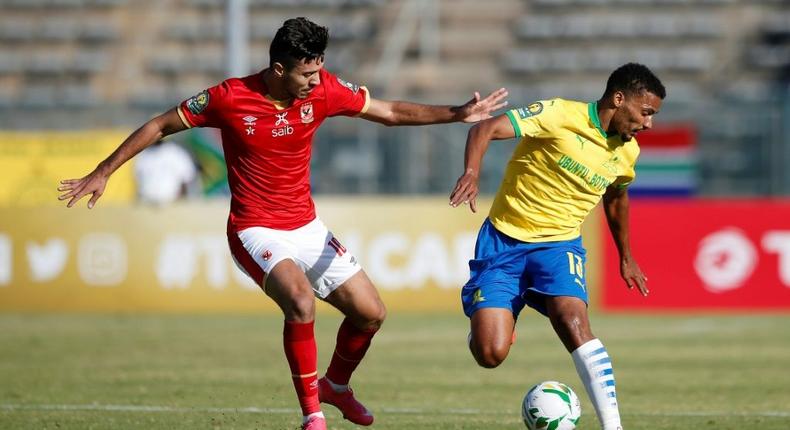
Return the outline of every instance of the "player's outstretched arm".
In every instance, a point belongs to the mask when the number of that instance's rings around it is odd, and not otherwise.
[[[91,194],[91,198],[88,202],[88,208],[92,208],[103,193],[110,175],[128,160],[147,147],[164,137],[187,128],[178,115],[176,107],[167,112],[152,119],[135,131],[108,157],[104,160],[91,172],[82,178],[61,180],[57,191],[64,193],[59,196],[59,200],[69,199],[66,207],[71,207],[84,196]]]
[[[450,196],[450,206],[457,207],[460,203],[469,204],[472,212],[476,212],[476,198],[479,192],[478,184],[480,169],[484,155],[491,140],[509,139],[515,137],[515,132],[509,118],[505,115],[501,115],[494,118],[484,120],[472,127],[468,133],[465,151],[465,165],[464,173],[458,180]]]
[[[643,296],[647,296],[649,291],[646,285],[647,278],[632,257],[630,248],[628,218],[629,218],[629,201],[627,189],[614,186],[609,186],[603,197],[603,202],[604,210],[610,230],[620,256],[620,267],[621,275],[625,281],[629,289],[636,287]]]
[[[365,113],[361,115],[362,118],[389,126],[408,125],[423,125],[454,122],[477,122],[491,117],[493,112],[507,105],[507,101],[504,100],[508,93],[504,88],[500,88],[481,100],[480,94],[475,92],[471,100],[460,106],[439,106],[419,104],[402,101],[387,101],[375,99],[370,99],[370,105]]]

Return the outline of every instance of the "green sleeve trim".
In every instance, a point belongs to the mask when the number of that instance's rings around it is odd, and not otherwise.
[[[508,111],[506,114],[510,121],[512,125],[515,132],[516,137],[522,137],[523,135],[520,128],[518,124],[518,120],[514,115],[513,111]]]

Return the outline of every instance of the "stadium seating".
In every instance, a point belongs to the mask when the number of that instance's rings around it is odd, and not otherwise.
[[[381,94],[444,100],[478,88],[481,81],[504,83],[528,97],[537,85],[569,89],[569,98],[581,92],[580,75],[596,80],[615,65],[631,60],[644,62],[674,80],[693,83],[703,89],[722,68],[748,82],[754,68],[759,76],[780,74],[788,64],[790,14],[780,1],[764,1],[754,5],[738,0],[499,0],[495,3],[466,0],[439,3],[439,64],[427,62],[418,54],[417,33],[410,38],[394,82],[378,83],[374,74],[404,1],[362,0],[249,0],[251,65],[256,69],[263,65],[272,33],[287,16],[306,15],[330,27],[332,38],[328,60],[343,69],[344,76],[373,86]],[[57,104],[74,78],[80,78],[82,88],[90,88],[98,103],[112,102],[124,107],[168,105],[188,94],[173,89],[174,75],[201,88],[225,77],[223,0],[171,0],[140,9],[127,0],[0,0],[0,76],[11,89],[6,92],[5,106],[14,107],[14,100],[44,100],[40,88],[27,97],[28,86],[36,87],[38,79],[49,78],[58,89],[52,103]],[[133,77],[134,84],[120,89],[106,84],[122,67],[124,75]],[[145,91],[144,87],[167,88],[164,98],[160,91]],[[742,12],[747,19],[732,22]]]
[[[266,65],[270,38],[285,18],[304,15],[330,27],[331,40],[327,55],[327,66],[347,79],[370,87],[374,96],[454,104],[477,90],[483,92],[507,85],[512,103],[557,96],[592,100],[600,94],[602,82],[612,68],[629,60],[649,64],[668,84],[670,97],[664,115],[680,118],[699,115],[700,100],[715,95],[722,110],[738,103],[759,103],[776,97],[778,83],[790,80],[790,8],[784,0],[494,0],[438,0],[437,13],[433,53],[421,51],[422,24],[399,20],[408,0],[250,0],[250,73]],[[127,0],[0,0],[0,128],[11,129],[31,124],[32,112],[43,127],[87,128],[110,124],[130,126],[225,78],[224,0],[175,0],[140,3]],[[430,138],[445,141],[426,150],[419,143],[402,146],[405,167],[426,160],[435,163],[425,184],[443,184],[455,173],[444,173],[445,152],[464,136],[463,126],[456,134]],[[403,171],[392,177],[417,191],[432,190],[415,186],[405,170],[387,167],[382,155],[356,170],[371,175]],[[342,122],[332,123],[330,133],[337,141],[363,143],[363,132]],[[405,32],[398,61],[382,76],[380,66],[387,63],[384,52],[399,32]],[[320,165],[332,166],[332,156],[319,148],[316,155]],[[404,137],[388,130],[377,135],[384,141],[395,141]],[[341,177],[336,184],[363,183],[370,178]],[[727,135],[727,142],[747,142],[748,135]],[[319,167],[318,175],[331,173]]]

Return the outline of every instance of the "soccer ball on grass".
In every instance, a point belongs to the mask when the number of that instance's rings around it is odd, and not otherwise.
[[[566,385],[555,381],[546,381],[536,385],[529,390],[522,402],[522,417],[527,428],[531,430],[574,430],[581,416],[581,409],[579,399],[572,389]]]

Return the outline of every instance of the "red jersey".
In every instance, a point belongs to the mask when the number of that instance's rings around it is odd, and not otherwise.
[[[284,108],[265,96],[268,92],[263,79],[263,72],[241,78],[231,78],[181,103],[177,111],[187,127],[212,127],[220,129],[228,172],[231,200],[229,230],[235,232],[254,226],[283,230],[297,229],[315,219],[315,207],[311,196],[310,177],[310,164],[313,135],[325,118],[338,115],[353,116],[365,112],[370,102],[367,89],[343,81],[327,71],[320,69],[320,82],[305,99],[293,99],[290,105]]]

